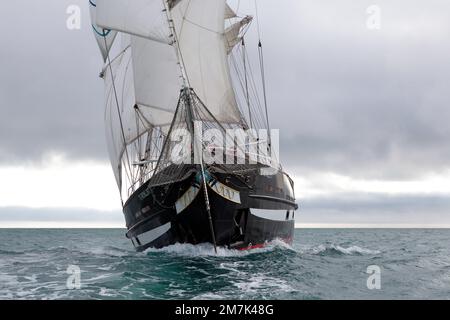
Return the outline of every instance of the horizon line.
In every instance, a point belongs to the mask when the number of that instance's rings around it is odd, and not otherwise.
[[[300,224],[295,224],[295,229],[450,229],[450,224],[441,224],[443,225],[435,224],[334,224],[314,223]],[[28,230],[37,229],[121,229],[126,230],[126,227],[114,224],[98,224],[100,225],[73,223],[73,225],[67,224],[60,224],[62,225],[54,224],[42,223],[34,225],[28,224],[17,224],[13,223],[8,225],[2,226],[0,224],[0,230],[15,229],[30,229]]]

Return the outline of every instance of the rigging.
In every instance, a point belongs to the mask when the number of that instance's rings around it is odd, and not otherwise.
[[[107,52],[107,59],[110,72],[113,89],[116,103],[117,111],[119,119],[121,131],[122,136],[125,149],[125,152],[128,166],[130,166],[130,163],[128,151],[126,145],[126,141],[123,124],[122,118],[121,116],[119,103],[115,84],[114,74],[112,68],[111,62],[108,45],[107,43],[106,36],[104,36],[105,47]],[[122,204],[123,204],[122,191],[120,187],[120,195]],[[131,167],[129,167],[130,173],[131,175]],[[103,29],[103,33],[105,32]]]

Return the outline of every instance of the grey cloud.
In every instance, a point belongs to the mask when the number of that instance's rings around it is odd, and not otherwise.
[[[270,46],[266,45],[269,79],[272,90],[270,94],[272,105],[279,108],[280,112],[272,111],[273,125],[282,128],[282,156],[288,165],[301,167],[305,170],[337,171],[353,175],[389,178],[409,177],[450,167],[450,127],[447,120],[450,115],[450,92],[447,87],[450,82],[450,29],[439,30],[438,34],[425,29],[426,22],[432,25],[438,21],[448,27],[450,11],[430,10],[428,4],[421,2],[393,2],[379,1],[386,26],[379,31],[368,31],[365,27],[364,14],[369,2],[351,6],[349,1],[338,2],[334,6],[325,1],[314,4],[301,1],[296,20],[287,19],[282,21],[280,29],[286,30],[283,37],[275,37],[275,29],[267,29],[266,34],[271,40]],[[308,10],[313,7],[323,7],[326,15],[327,5],[337,9],[328,17],[331,27],[322,29],[320,24],[308,23]],[[418,28],[415,32],[401,34],[396,25],[387,19],[401,20],[408,26]],[[390,9],[397,13],[393,16],[389,16]],[[400,8],[409,8],[402,15]],[[420,20],[416,17],[421,10]]]
[[[259,5],[265,52],[266,70],[272,127],[281,129],[282,156],[285,166],[300,171],[333,171],[355,176],[391,178],[409,178],[450,167],[450,127],[447,122],[450,117],[450,61],[450,18],[450,3],[446,1],[376,1],[382,10],[382,30],[370,31],[365,27],[366,9],[373,1],[330,1],[284,0],[275,2],[264,0]],[[15,32],[5,32],[0,57],[1,64],[0,83],[0,162],[36,161],[47,151],[65,152],[70,158],[107,158],[103,130],[103,85],[97,74],[101,67],[101,60],[90,29],[86,1],[41,1],[21,0],[7,3],[1,14],[0,25],[3,31],[13,28]],[[65,27],[65,8],[73,3],[83,6],[82,31],[68,31]],[[255,49],[257,41],[254,31],[247,41],[253,59],[257,61]]]
[[[102,101],[103,97],[103,83],[97,76],[102,67],[101,59],[91,32],[88,12],[87,1],[30,1],[20,0],[3,4],[0,16],[0,27],[3,31],[2,48],[0,52],[1,69],[0,78],[0,162],[37,161],[47,152],[62,152],[73,158],[106,158],[106,150],[104,140]],[[83,4],[82,21],[82,30],[69,31],[66,27],[66,8],[73,3]]]

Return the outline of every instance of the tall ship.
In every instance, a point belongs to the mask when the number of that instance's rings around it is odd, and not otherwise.
[[[123,207],[127,230],[126,236],[139,252],[148,248],[159,248],[178,243],[211,243],[217,251],[218,246],[241,250],[261,247],[275,238],[291,243],[294,231],[296,203],[293,182],[279,162],[277,130],[270,130],[267,104],[262,43],[254,40],[259,59],[249,60],[245,37],[253,21],[253,16],[238,14],[226,0],[89,0],[92,26],[105,65],[99,76],[105,81],[105,121],[108,150]],[[257,80],[254,64],[258,65],[259,71]]]

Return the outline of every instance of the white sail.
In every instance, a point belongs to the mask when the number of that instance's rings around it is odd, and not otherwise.
[[[108,151],[116,180],[120,190],[122,184],[121,175],[121,161],[124,150],[125,150],[126,140],[125,134],[126,130],[122,133],[122,124],[125,119],[124,111],[128,109],[132,109],[134,98],[134,91],[131,87],[133,80],[130,72],[131,68],[130,64],[131,60],[131,50],[127,49],[110,63],[112,64],[107,66],[104,71],[105,91],[105,125]]]
[[[164,70],[164,62],[171,61],[168,55],[163,55],[156,59],[155,53],[169,53],[166,48],[156,46],[164,46],[157,42],[144,40],[136,37],[131,37],[130,45],[115,59],[111,62],[111,66],[107,65],[103,71],[105,83],[106,95],[105,119],[109,154],[118,186],[121,187],[121,162],[126,148],[140,137],[158,126],[166,133],[172,121],[179,95],[180,78],[176,63]],[[155,59],[147,59],[150,53]],[[172,70],[172,78],[166,75]],[[170,46],[164,45],[167,47],[173,50]],[[164,72],[166,78],[162,77]]]
[[[89,1],[90,12],[90,16],[92,24],[92,28],[97,42],[102,55],[104,61],[106,61],[107,57],[116,37],[117,32],[109,29],[104,30],[103,28],[98,26],[95,22],[96,22],[97,10],[97,6],[94,0]]]
[[[226,0],[180,0],[170,11],[174,22],[181,58],[189,84],[209,110],[219,122],[230,123],[240,123],[241,119],[230,77],[227,56],[227,50],[225,45],[224,24]]]
[[[131,37],[131,45],[133,56],[133,64],[136,102],[140,108],[147,116],[149,122],[156,126],[169,126],[172,120],[174,111],[175,111],[183,82],[182,83],[181,72],[177,60],[175,49],[171,46],[137,37]]]
[[[133,163],[142,163],[143,159],[132,155],[128,158],[131,149],[138,150],[138,155],[142,155],[147,141],[142,141],[150,137],[153,130],[166,134],[173,119],[179,96],[184,84],[181,66],[183,66],[185,79],[218,122],[234,124],[241,124],[242,120],[231,81],[227,57],[228,43],[237,41],[243,22],[239,20],[231,33],[229,28],[225,33],[225,20],[235,18],[235,14],[228,6],[225,0],[172,0],[167,2],[171,12],[164,12],[164,0],[98,0],[92,18],[100,30],[111,29],[111,35],[119,31],[122,36],[122,51],[103,71],[105,83],[105,120],[109,154],[119,189],[127,189],[124,185],[134,184],[135,179]],[[173,29],[168,24],[168,18],[173,20]],[[121,181],[128,175],[131,181]],[[171,36],[171,30],[175,30],[177,35]],[[109,55],[106,49],[104,56]]]
[[[163,0],[97,0],[97,9],[96,24],[101,27],[131,34],[153,40],[165,43],[172,43],[168,25],[167,17]]]

